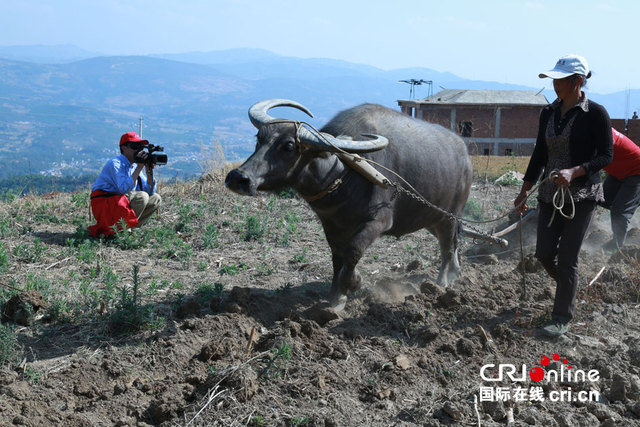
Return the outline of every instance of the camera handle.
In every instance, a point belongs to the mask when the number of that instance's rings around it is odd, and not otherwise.
[[[154,179],[153,174],[153,170],[150,166],[147,171],[147,183],[151,188],[153,192]]]

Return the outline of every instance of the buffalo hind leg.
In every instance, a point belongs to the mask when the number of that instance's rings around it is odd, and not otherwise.
[[[435,234],[439,242],[441,254],[441,264],[438,279],[438,284],[445,287],[454,282],[459,276],[461,271],[458,254],[458,228],[456,224],[446,218],[435,227]]]

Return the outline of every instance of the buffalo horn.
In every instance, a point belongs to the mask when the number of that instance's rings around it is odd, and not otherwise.
[[[388,144],[388,139],[382,136],[373,134],[363,134],[363,136],[373,138],[373,139],[359,141],[346,139],[337,138],[329,134],[323,132],[322,137],[302,126],[298,129],[298,135],[302,144],[311,149],[327,151],[337,151],[342,150],[354,153],[362,153],[376,151],[385,148]],[[268,112],[271,108],[286,106],[295,108],[313,117],[310,111],[302,105],[294,101],[283,99],[271,99],[255,103],[249,110],[249,117],[253,125],[258,128],[272,121],[277,120],[269,115]]]
[[[304,106],[294,101],[283,99],[269,99],[258,102],[251,106],[248,113],[251,122],[258,129],[264,125],[272,121],[277,120],[269,115],[268,112],[270,109],[283,106],[295,108],[305,113],[311,117],[314,115]]]

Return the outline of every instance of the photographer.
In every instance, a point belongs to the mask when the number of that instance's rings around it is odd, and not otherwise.
[[[158,208],[161,202],[161,197],[156,192],[156,182],[147,182],[147,176],[151,176],[155,164],[148,161],[150,154],[143,149],[149,141],[141,139],[136,132],[129,132],[122,135],[120,142],[120,155],[108,161],[92,187],[91,198],[91,208],[97,223],[89,227],[91,235],[96,237],[102,234],[106,236],[114,234],[113,225],[119,225],[123,218],[128,227],[134,227],[144,224],[148,219]]]

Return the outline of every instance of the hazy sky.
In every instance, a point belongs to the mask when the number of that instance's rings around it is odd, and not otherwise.
[[[550,81],[537,79],[538,72],[552,68],[558,58],[567,53],[577,53],[587,57],[594,74],[589,84],[590,90],[601,93],[640,88],[640,75],[637,34],[640,1],[501,0],[440,0],[436,1],[384,0],[324,0],[306,1],[284,0],[0,0],[0,45],[51,44],[73,44],[84,49],[109,54],[141,54],[215,50],[242,47],[264,48],[278,54],[301,57],[326,57],[373,65],[385,69],[419,66],[453,73],[463,77],[551,88]],[[409,76],[426,79],[430,76]]]

